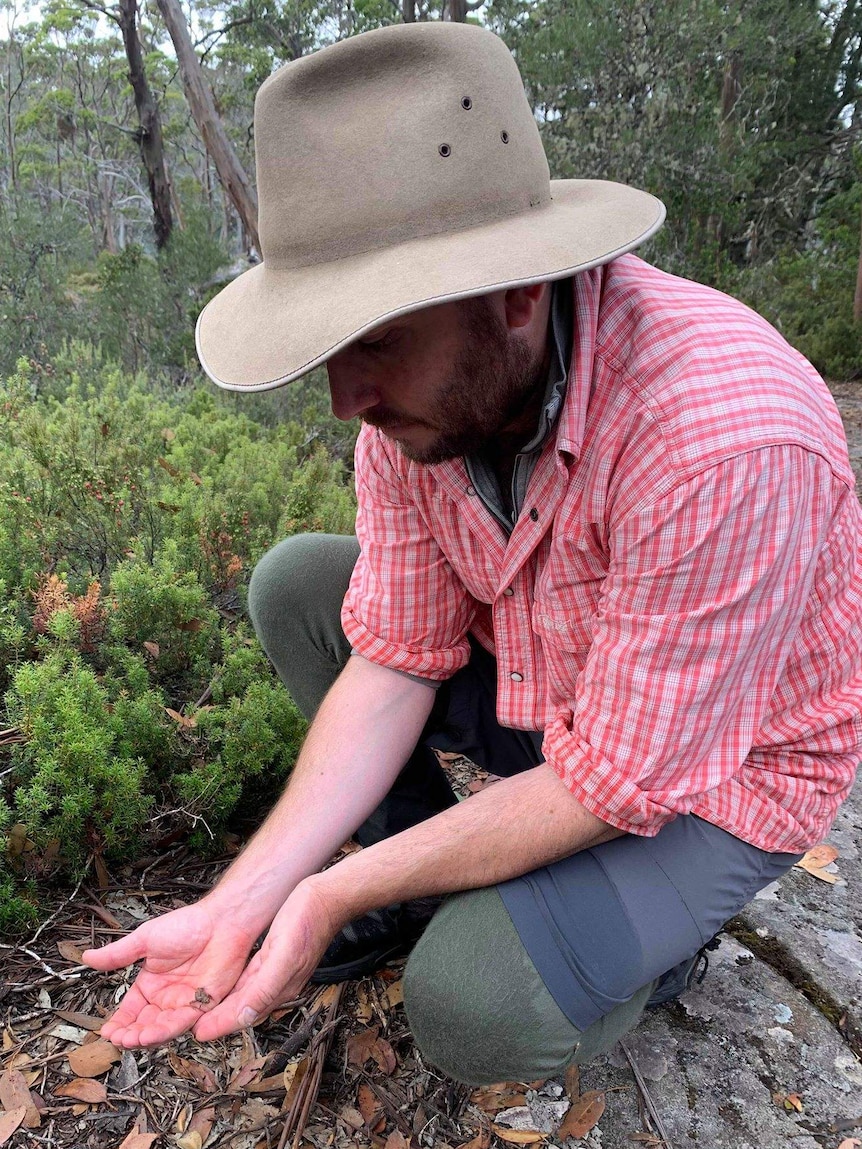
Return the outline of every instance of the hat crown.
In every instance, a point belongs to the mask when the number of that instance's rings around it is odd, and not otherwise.
[[[494,33],[468,24],[423,23],[393,26],[362,34],[281,67],[261,87],[254,107],[260,234],[265,264],[272,269],[310,266],[390,246],[415,237],[459,230],[545,206],[551,202],[549,171],[539,134],[515,61],[505,44]]]

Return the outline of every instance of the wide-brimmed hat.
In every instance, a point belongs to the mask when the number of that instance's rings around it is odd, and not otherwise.
[[[665,207],[655,197],[634,188],[601,180],[551,180],[539,133],[515,61],[502,40],[482,27],[453,23],[417,23],[383,28],[350,38],[279,68],[260,88],[255,102],[255,136],[262,263],[236,278],[205,307],[197,323],[196,340],[202,367],[218,386],[237,391],[268,390],[298,378],[383,321],[436,304],[514,286],[561,278],[609,261],[642,243],[662,225]]]

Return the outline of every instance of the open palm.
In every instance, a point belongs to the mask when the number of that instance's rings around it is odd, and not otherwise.
[[[105,947],[86,951],[81,959],[94,969],[109,970],[124,967],[144,958],[144,966],[114,1014],[102,1027],[102,1035],[118,1046],[128,1048],[158,1044],[167,1041],[192,1028],[202,1015],[227,995],[241,975],[255,939],[244,932],[228,916],[216,914],[204,900],[145,923],[126,937]]]

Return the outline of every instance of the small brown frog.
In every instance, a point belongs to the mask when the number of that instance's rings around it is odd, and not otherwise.
[[[212,1002],[212,998],[204,987],[196,987],[194,998],[189,1004],[193,1007],[205,1012]]]

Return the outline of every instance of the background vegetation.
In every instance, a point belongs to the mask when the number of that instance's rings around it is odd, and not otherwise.
[[[0,696],[0,931],[26,928],[37,914],[39,882],[90,863],[97,869],[189,836],[198,848],[215,849],[237,811],[260,810],[290,769],[304,730],[300,717],[268,666],[244,616],[245,588],[256,559],[274,542],[295,530],[352,530],[352,430],[333,421],[319,377],[261,397],[218,394],[199,374],[192,331],[202,305],[226,280],[256,259],[254,188],[243,201],[222,191],[226,163],[253,172],[252,108],[256,87],[276,66],[325,44],[385,23],[443,18],[480,21],[503,35],[518,57],[555,177],[605,177],[649,188],[668,204],[668,225],[643,254],[660,265],[734,293],[761,311],[829,377],[852,378],[862,370],[862,293],[856,291],[862,205],[859,128],[862,63],[862,0],[489,0],[322,0],[191,0],[182,11],[175,0],[51,0],[38,6],[0,0]],[[196,68],[210,103],[194,96],[188,80]]]

